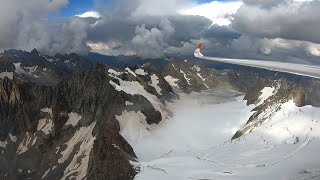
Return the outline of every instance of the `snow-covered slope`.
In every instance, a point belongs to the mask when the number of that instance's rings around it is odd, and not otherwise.
[[[317,154],[320,148],[320,109],[311,106],[299,107],[291,100],[281,105],[281,110],[276,112],[269,121],[264,123],[253,132],[245,135],[238,139],[229,141],[233,134],[246,123],[246,121],[252,114],[253,105],[247,106],[242,95],[227,91],[214,91],[198,94],[182,95],[180,100],[169,105],[173,109],[174,117],[163,122],[155,127],[146,127],[134,121],[135,116],[122,116],[121,133],[132,146],[140,162],[132,164],[141,167],[141,171],[135,178],[136,180],[163,179],[181,180],[186,179],[300,179],[320,176],[320,165]],[[125,121],[132,123],[123,123]]]

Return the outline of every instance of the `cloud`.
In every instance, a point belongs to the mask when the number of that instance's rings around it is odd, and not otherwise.
[[[320,54],[320,44],[318,44],[306,41],[291,40],[279,38],[272,39],[264,38],[257,38],[244,35],[237,39],[233,41],[231,45],[232,51],[240,56],[246,55],[253,58],[264,59],[278,61],[286,61],[298,63],[306,63],[311,64],[310,60],[318,64],[317,59]]]
[[[232,27],[241,33],[256,37],[265,38],[280,38],[294,40],[309,41],[315,43],[320,43],[320,35],[318,30],[320,29],[320,25],[319,21],[320,17],[320,1],[314,1],[301,3],[294,2],[282,4],[269,8],[265,8],[258,6],[245,5],[241,7],[238,11],[234,16],[234,20],[232,22]]]
[[[58,53],[69,53],[74,52],[83,54],[92,51],[108,55],[136,55],[146,58],[153,58],[177,56],[182,57],[189,57],[193,55],[193,51],[197,43],[204,42],[203,53],[214,56],[241,58],[251,58],[288,61],[306,63],[317,63],[320,55],[320,35],[318,31],[320,27],[318,20],[320,16],[320,1],[314,0],[273,0],[213,1],[206,3],[200,3],[193,0],[113,0],[109,1],[101,0],[95,0],[97,9],[70,17],[59,19],[48,19],[48,14],[59,13],[60,9],[69,4],[68,0],[31,0],[27,2],[19,0],[13,0],[4,2],[0,8],[0,49],[15,48],[26,50],[36,48],[42,52],[51,54]]]
[[[86,45],[85,40],[87,36],[88,23],[79,18],[69,18],[59,21],[50,21],[46,18],[49,14],[56,13],[62,8],[69,4],[68,0],[30,0],[26,1],[16,0],[11,0],[1,4],[0,9],[0,49],[16,48],[29,51],[35,48],[39,49],[42,52],[51,54],[56,53],[68,53],[73,52],[80,53],[84,53],[90,50]]]
[[[208,55],[225,57],[244,58],[256,58],[270,60],[275,60],[290,61],[308,63],[317,61],[319,47],[314,37],[319,35],[314,32],[318,25],[311,16],[319,12],[309,12],[303,16],[304,7],[310,10],[312,2],[297,2],[290,0],[281,0],[259,1],[261,0],[228,1],[222,2],[214,1],[202,4],[197,4],[188,0],[160,1],[134,0],[128,1],[120,0],[111,6],[102,9],[98,13],[103,14],[103,18],[99,19],[89,31],[88,38],[94,43],[102,43],[107,47],[104,54],[125,54],[130,51],[137,53],[140,57],[149,58],[179,56],[185,56],[190,57],[195,47],[198,42],[204,42],[204,47],[203,52]],[[122,45],[112,49],[113,42],[117,42]],[[307,22],[314,22],[306,27],[300,25]],[[309,34],[299,28],[310,28]],[[299,13],[302,15],[296,16],[292,15]],[[308,38],[312,33],[314,36]],[[101,48],[99,52],[104,52]]]
[[[168,46],[182,46],[183,43],[191,39],[200,38],[202,31],[206,28],[211,26],[211,21],[204,17],[198,16],[187,16],[179,14],[177,10],[190,4],[190,0],[170,0],[158,1],[136,0],[132,0],[128,4],[123,1],[119,1],[111,6],[108,4],[107,8],[103,8],[98,12],[104,16],[100,19],[89,29],[88,38],[91,43],[104,43],[108,48],[105,52],[108,54],[119,54],[121,50],[124,54],[129,51],[134,51],[140,56],[146,58],[154,58],[163,57]],[[121,43],[121,47],[115,50],[109,46],[111,43],[116,41]],[[154,8],[156,3],[157,8]]]
[[[197,15],[205,17],[211,20],[213,25],[214,24],[222,26],[225,25],[230,25],[231,23],[232,15],[236,13],[238,9],[242,6],[243,2],[241,1],[212,1],[212,2],[196,5],[193,6],[187,9],[184,9],[180,11],[179,12],[184,15]]]
[[[87,12],[86,12],[82,14],[76,15],[77,17],[86,18],[96,18],[97,19],[101,17],[102,16],[98,13],[100,12],[93,11],[89,11]]]
[[[243,0],[243,2],[247,5],[255,5],[265,7],[269,7],[278,5],[284,3],[286,3],[286,0]]]
[[[137,50],[137,52],[140,56],[145,58],[152,57],[156,58],[164,56],[163,55],[163,53],[165,49],[168,44],[166,43],[169,38],[173,35],[175,30],[174,29],[168,19],[162,19],[158,27],[154,27],[150,29],[146,29],[145,25],[137,26],[135,30],[136,35],[132,40],[133,47]]]

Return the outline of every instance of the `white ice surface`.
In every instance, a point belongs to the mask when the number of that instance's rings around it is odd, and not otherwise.
[[[143,161],[149,161],[160,157],[164,154],[172,150],[176,153],[183,153],[191,149],[197,149],[208,148],[213,144],[219,144],[230,139],[235,132],[245,123],[252,113],[250,112],[250,108],[246,107],[245,102],[241,101],[242,96],[236,100],[232,97],[229,98],[235,101],[218,104],[207,104],[206,99],[211,98],[210,94],[204,95],[197,93],[192,93],[192,95],[182,95],[181,100],[169,105],[169,108],[176,114],[172,119],[165,120],[158,125],[157,128],[153,128],[151,134],[147,136],[144,136],[134,140],[129,136],[124,138],[130,138],[129,142],[137,142],[132,145],[139,159]],[[142,132],[146,130],[141,128],[140,134],[149,134]],[[229,116],[225,116],[225,114],[229,114]],[[139,127],[142,126],[140,122]],[[133,127],[136,124],[132,124]]]
[[[228,96],[229,92],[224,91],[199,94],[183,95],[180,100],[169,105],[175,115],[172,119],[164,120],[158,125],[152,126],[147,125],[143,114],[131,112],[125,112],[117,118],[120,122],[121,134],[132,146],[140,162],[131,164],[141,166],[141,172],[136,175],[135,180],[159,180],[212,179],[290,179],[310,177],[319,175],[320,163],[318,156],[320,145],[320,108],[308,106],[300,108],[296,107],[292,100],[282,105],[281,110],[274,114],[270,120],[251,133],[247,134],[243,137],[232,142],[230,140],[233,134],[246,123],[252,112],[253,105],[249,107],[241,100],[243,96],[238,97]]]

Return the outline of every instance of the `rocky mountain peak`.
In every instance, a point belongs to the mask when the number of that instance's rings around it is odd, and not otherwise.
[[[31,54],[35,56],[39,56],[39,53],[35,47],[31,52]]]

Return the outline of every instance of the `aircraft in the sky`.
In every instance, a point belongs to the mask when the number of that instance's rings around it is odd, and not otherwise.
[[[258,68],[271,70],[274,71],[282,72],[294,74],[311,77],[320,79],[320,66],[308,65],[301,64],[289,63],[274,61],[255,60],[245,59],[233,59],[214,57],[205,56],[201,53],[202,43],[199,43],[198,47],[197,48],[194,52],[194,56],[197,58],[213,61],[231,64],[239,65]]]

